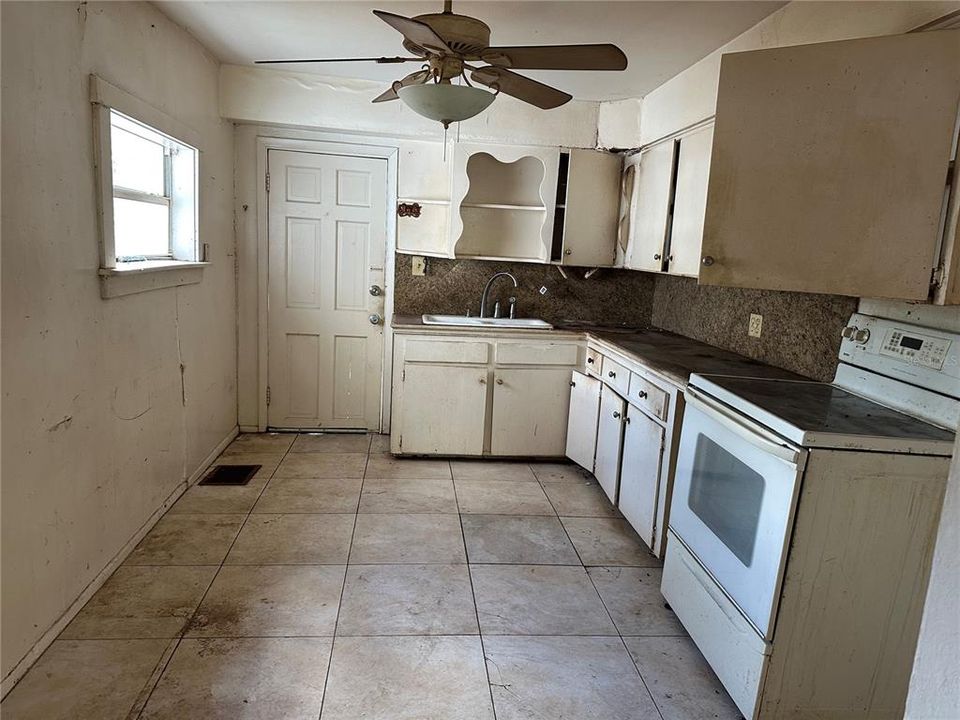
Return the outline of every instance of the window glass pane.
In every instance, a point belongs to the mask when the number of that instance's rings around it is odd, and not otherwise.
[[[697,437],[691,484],[688,497],[688,506],[737,557],[748,568],[752,562],[765,486],[763,477],[703,434]]]
[[[169,233],[169,211],[167,205],[118,198],[114,198],[114,233],[116,257],[122,259],[155,256],[170,256]]]
[[[111,123],[111,132],[113,183],[116,186],[159,195],[164,195],[164,148],[162,144],[131,131],[136,125],[126,120],[126,128],[115,121]]]

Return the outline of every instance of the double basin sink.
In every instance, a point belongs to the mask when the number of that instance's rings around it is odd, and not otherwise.
[[[424,314],[421,319],[425,325],[437,325],[467,327],[483,327],[529,329],[552,329],[552,325],[542,320],[533,318],[502,318]]]

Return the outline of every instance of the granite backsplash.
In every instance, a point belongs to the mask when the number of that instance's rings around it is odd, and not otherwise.
[[[858,304],[858,299],[844,296],[702,286],[693,278],[657,275],[650,324],[821,381],[832,381],[836,367],[842,330]],[[763,316],[761,338],[748,336],[749,316],[752,312]]]
[[[397,314],[416,315],[427,313],[464,314],[468,309],[476,315],[484,285],[495,272],[505,270],[513,273],[521,284],[515,290],[507,279],[498,280],[490,294],[490,305],[499,298],[505,308],[508,296],[517,297],[517,317],[538,317],[554,323],[580,322],[637,327],[658,327],[822,381],[831,381],[835,371],[841,331],[859,302],[854,297],[699,286],[695,279],[622,270],[602,269],[584,280],[585,268],[565,268],[566,278],[553,265],[428,258],[426,276],[411,275],[411,256],[396,255],[394,310]],[[750,312],[763,315],[762,338],[751,338],[747,332]]]
[[[411,256],[397,254],[396,259],[394,313],[407,315],[437,314],[478,314],[480,301],[485,284],[496,271],[509,271],[517,278],[520,287],[514,288],[508,278],[498,279],[491,289],[488,308],[491,313],[494,301],[500,300],[505,313],[509,296],[517,297],[516,317],[538,317],[553,323],[577,322],[644,327],[650,323],[655,278],[649,274],[619,270],[601,269],[588,279],[584,279],[587,268],[565,268],[566,279],[554,265],[481,261],[477,260],[428,258],[426,276],[411,275]],[[545,286],[546,292],[541,295],[540,288]]]

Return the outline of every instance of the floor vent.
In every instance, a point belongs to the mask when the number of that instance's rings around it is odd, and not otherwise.
[[[262,465],[217,465],[211,469],[198,485],[240,486],[245,485],[253,478],[260,469]]]

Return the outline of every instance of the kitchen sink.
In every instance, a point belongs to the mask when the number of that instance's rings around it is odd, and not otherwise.
[[[424,314],[421,319],[425,325],[438,325],[472,327],[485,327],[527,329],[552,329],[552,325],[542,320],[533,318],[501,318],[448,315],[440,315]]]

